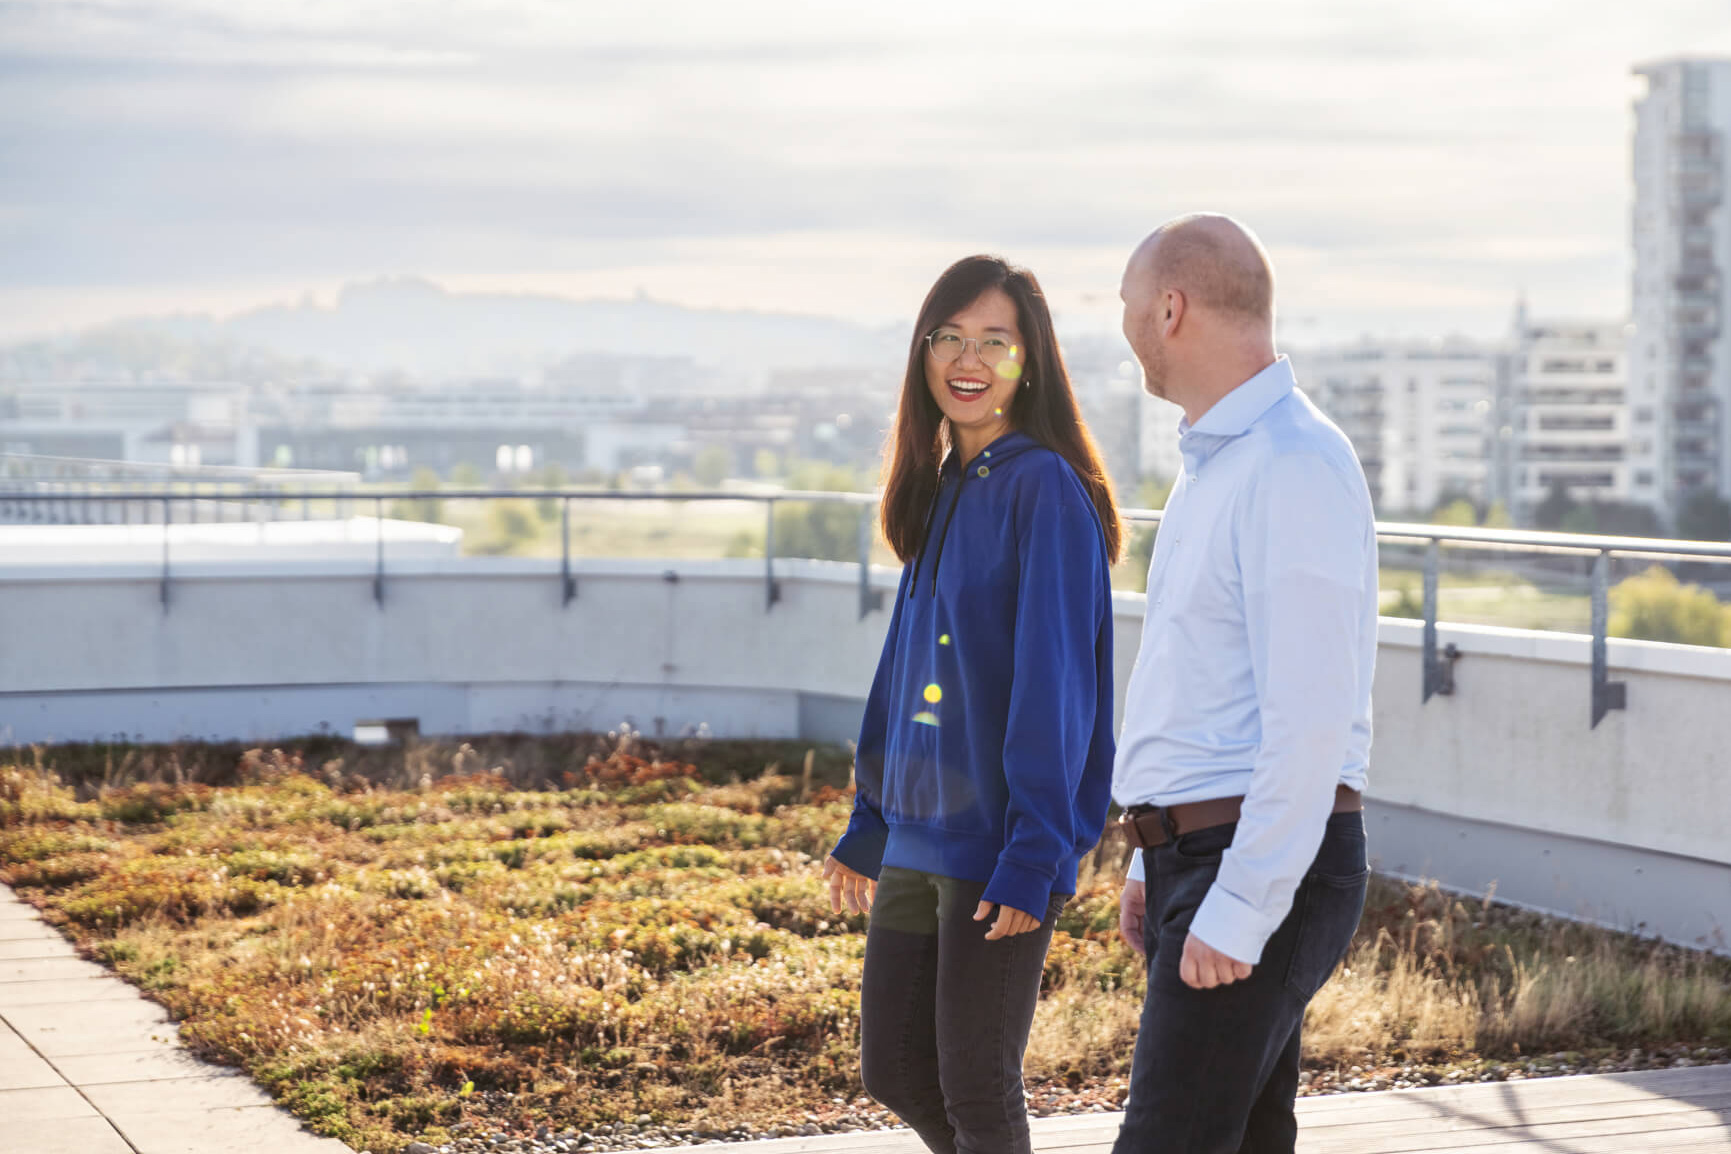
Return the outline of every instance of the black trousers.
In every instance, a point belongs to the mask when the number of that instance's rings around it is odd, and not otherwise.
[[[1236,826],[1201,829],[1144,854],[1147,889],[1144,933],[1149,965],[1148,989],[1134,1055],[1129,1101],[1113,1154],[1293,1154],[1296,1138],[1294,1104],[1300,1072],[1300,1031],[1305,1008],[1345,955],[1362,912],[1369,873],[1362,814],[1333,814],[1319,852],[1295,894],[1292,910],[1276,931],[1249,979],[1208,990],[1194,990],[1179,979],[1181,955],[1193,916],[1213,883]]]
[[[932,1151],[942,1154],[1028,1154],[1030,1148],[1021,1067],[1055,919],[1069,895],[1054,895],[1037,930],[994,941],[984,940],[993,920],[973,921],[985,884],[886,866],[881,872],[870,916],[862,982],[862,1078],[867,1092],[902,1118]]]

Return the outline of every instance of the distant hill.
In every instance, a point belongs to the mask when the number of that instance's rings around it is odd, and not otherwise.
[[[397,371],[424,378],[522,373],[580,352],[689,357],[701,364],[753,375],[773,369],[900,362],[900,338],[838,319],[734,310],[701,310],[647,299],[582,301],[544,295],[452,292],[421,278],[393,278],[345,285],[333,307],[310,303],[263,307],[221,321],[207,316],[171,316],[118,322],[55,341],[39,341],[0,350],[0,358],[18,367],[36,367],[46,358],[115,358],[115,367],[137,372],[156,368],[195,375],[243,366],[253,369],[314,362],[340,370],[373,374]]]

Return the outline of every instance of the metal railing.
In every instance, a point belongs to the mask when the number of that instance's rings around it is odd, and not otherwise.
[[[1470,546],[1475,549],[1591,558],[1591,671],[1590,708],[1591,726],[1595,728],[1610,711],[1627,708],[1627,684],[1608,679],[1608,643],[1610,568],[1613,558],[1731,563],[1731,543],[1720,543],[1547,532],[1378,522],[1378,541],[1411,541],[1425,544],[1422,700],[1428,703],[1432,696],[1454,693],[1453,663],[1458,656],[1452,645],[1439,653],[1437,641],[1437,608],[1442,546],[1446,543]]]
[[[772,608],[782,596],[775,574],[775,510],[778,504],[802,502],[842,504],[858,508],[859,610],[861,618],[881,605],[881,596],[869,586],[870,552],[878,497],[874,494],[827,492],[783,491],[771,493],[685,492],[545,489],[461,489],[373,491],[325,490],[310,492],[255,488],[225,495],[230,500],[259,505],[300,503],[302,519],[310,519],[311,501],[329,502],[344,511],[358,502],[372,502],[376,526],[375,601],[382,607],[385,600],[385,501],[439,501],[515,499],[554,500],[560,502],[562,604],[568,605],[577,595],[577,582],[571,568],[570,504],[576,500],[755,503],[765,505],[765,608]],[[164,526],[159,599],[166,612],[171,600],[171,536],[167,528],[175,523],[174,506],[210,500],[195,494],[167,492],[116,492],[92,499],[151,508],[154,523]],[[0,493],[0,512],[10,502],[23,504],[65,502],[69,496],[58,492]]]
[[[1731,564],[1731,543],[1721,543],[1379,521],[1376,527],[1378,541],[1417,544],[1424,546],[1422,702],[1454,693],[1454,663],[1460,655],[1453,644],[1439,648],[1437,630],[1442,548],[1447,545],[1486,551],[1590,558],[1591,654],[1590,715],[1593,728],[1611,711],[1627,708],[1627,684],[1610,680],[1607,661],[1610,572],[1612,560],[1627,559]],[[577,489],[453,489],[385,491],[251,489],[227,496],[240,501],[285,504],[300,501],[303,518],[314,500],[337,503],[338,509],[369,500],[373,505],[377,531],[373,594],[382,609],[386,600],[385,501],[489,500],[530,498],[560,502],[561,603],[568,606],[578,595],[578,583],[572,569],[570,504],[574,501],[762,504],[765,512],[764,591],[766,613],[778,603],[782,593],[776,576],[775,513],[779,505],[805,503],[845,505],[857,509],[858,612],[861,619],[882,606],[882,592],[871,587],[870,569],[878,494],[778,490],[773,493],[633,491]],[[174,491],[105,493],[100,500],[156,505],[164,527],[159,599],[166,613],[171,601],[170,527],[175,505],[206,499]],[[1161,510],[1131,508],[1120,511],[1129,524],[1159,526]],[[24,493],[0,494],[0,503],[64,501],[64,493]]]
[[[358,473],[344,471],[242,466],[199,465],[0,453],[0,523],[77,524],[131,523],[135,510],[150,524],[158,510],[154,497],[165,492],[190,501],[188,521],[220,522],[276,519],[282,502],[247,502],[242,497],[251,490],[278,492],[293,487],[303,501],[303,517],[311,514],[308,504],[315,490],[322,499],[338,490],[351,491],[362,482]],[[14,500],[26,494],[37,495],[30,503]],[[139,503],[120,500],[136,496],[145,498]]]

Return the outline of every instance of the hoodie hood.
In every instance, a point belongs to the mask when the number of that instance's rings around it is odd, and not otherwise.
[[[959,449],[953,447],[940,467],[940,480],[927,516],[924,538],[915,560],[913,578],[909,584],[908,596],[914,596],[920,586],[920,577],[928,552],[933,553],[930,575],[930,594],[936,597],[938,574],[945,544],[964,487],[971,474],[982,480],[988,478],[993,468],[1004,468],[1019,456],[1043,446],[1026,434],[1012,429],[993,441],[971,460],[961,462]],[[933,547],[933,524],[938,508],[945,503],[948,492],[947,508],[936,536],[935,551]]]

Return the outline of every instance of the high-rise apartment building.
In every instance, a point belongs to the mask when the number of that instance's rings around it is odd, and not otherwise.
[[[1731,332],[1726,323],[1731,290],[1731,198],[1727,198],[1731,160],[1731,60],[1676,59],[1639,66],[1634,71],[1645,83],[1645,92],[1635,100],[1633,318],[1635,329],[1630,355],[1632,495],[1672,520],[1693,494],[1710,493],[1731,500]]]
[[[1291,356],[1299,385],[1341,428],[1356,448],[1378,509],[1386,515],[1424,514],[1455,498],[1486,504],[1491,498],[1489,441],[1500,350],[1496,344],[1453,337],[1444,341],[1379,341],[1295,351]]]
[[[1626,395],[1626,325],[1616,321],[1531,321],[1522,308],[1517,312],[1506,382],[1506,404],[1500,405],[1498,439],[1508,445],[1507,491],[1498,493],[1522,521],[1556,488],[1577,502],[1626,502],[1634,496],[1629,449],[1630,409]]]

